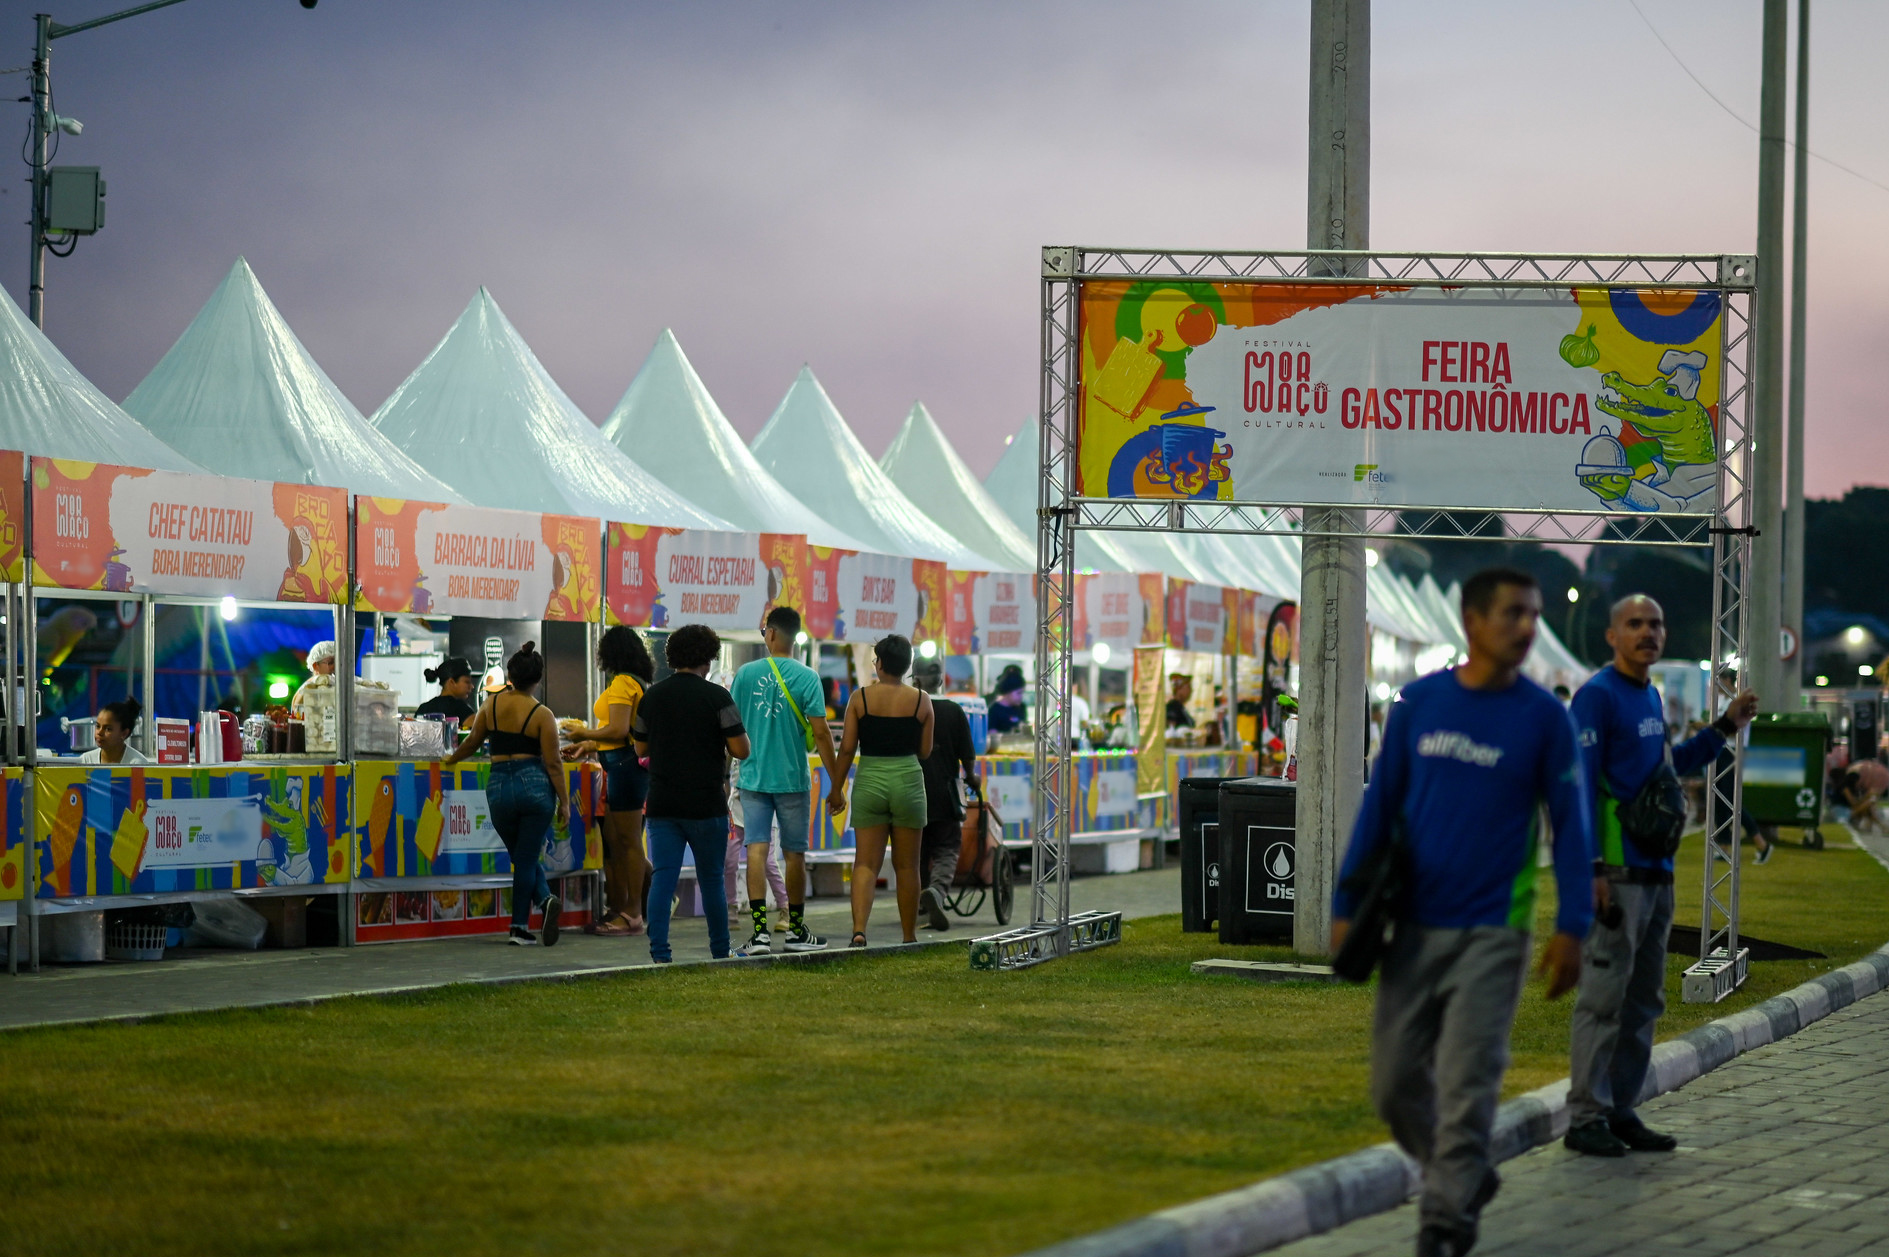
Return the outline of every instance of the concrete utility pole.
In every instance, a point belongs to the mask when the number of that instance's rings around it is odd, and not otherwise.
[[[1759,531],[1754,543],[1746,622],[1747,681],[1766,710],[1785,710],[1795,705],[1794,694],[1786,695],[1780,650],[1784,552],[1783,521],[1784,453],[1783,396],[1785,136],[1788,0],[1765,0],[1763,10],[1758,231],[1758,282],[1754,314],[1752,523]]]
[[[1784,540],[1783,624],[1795,634],[1798,645],[1796,657],[1786,665],[1780,707],[1795,710],[1801,702],[1804,658],[1804,569],[1807,533],[1804,494],[1807,217],[1807,167],[1810,0],[1799,0],[1799,11],[1793,169],[1794,184],[1787,453],[1787,481]]]
[[[1353,508],[1320,508],[1305,511],[1301,589],[1301,691],[1297,790],[1294,948],[1303,955],[1327,955],[1330,941],[1330,902],[1338,867],[1362,794],[1367,711],[1364,544],[1361,536],[1362,512]],[[1370,0],[1312,0],[1308,165],[1308,247],[1314,249],[1364,249],[1369,247]],[[1348,536],[1314,536],[1327,529],[1353,534]],[[1327,264],[1324,273],[1340,273],[1340,268]]]

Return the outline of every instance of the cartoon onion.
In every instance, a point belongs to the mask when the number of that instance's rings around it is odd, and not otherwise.
[[[1594,342],[1597,334],[1597,325],[1590,323],[1584,336],[1576,332],[1563,337],[1559,347],[1559,355],[1571,366],[1577,368],[1591,367],[1599,361],[1601,354]]]

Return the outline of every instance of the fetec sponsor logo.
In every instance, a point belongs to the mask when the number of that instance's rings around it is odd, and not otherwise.
[[[1477,743],[1467,735],[1457,732],[1439,730],[1423,735],[1418,741],[1417,752],[1420,756],[1452,759],[1479,767],[1494,767],[1504,753],[1503,749]]]

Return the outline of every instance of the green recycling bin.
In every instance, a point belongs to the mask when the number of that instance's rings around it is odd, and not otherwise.
[[[1750,738],[1743,754],[1743,804],[1759,824],[1794,826],[1814,833],[1821,824],[1825,756],[1830,746],[1831,732],[1826,716],[1812,712],[1759,713],[1750,726]]]

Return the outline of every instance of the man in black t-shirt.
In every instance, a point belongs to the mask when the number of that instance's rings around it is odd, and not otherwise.
[[[653,961],[670,962],[669,925],[684,849],[692,851],[713,956],[718,959],[731,955],[723,861],[729,833],[727,790],[728,756],[745,760],[751,748],[733,698],[726,689],[705,679],[721,648],[718,636],[704,625],[686,625],[669,635],[664,653],[675,674],[648,688],[637,708],[631,731],[637,754],[648,759],[649,777],[645,814],[652,873],[649,896],[648,933]]]
[[[919,906],[927,914],[929,928],[940,931],[951,928],[946,909],[959,860],[965,811],[959,781],[968,786],[975,782],[975,753],[967,717],[956,703],[934,697],[942,682],[942,668],[935,660],[922,662],[913,669],[913,683],[933,697],[934,735],[932,754],[921,762],[927,797],[927,823],[921,835],[920,869],[925,879]]]

